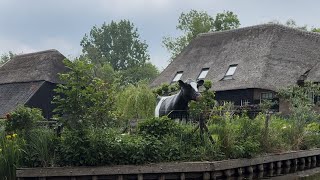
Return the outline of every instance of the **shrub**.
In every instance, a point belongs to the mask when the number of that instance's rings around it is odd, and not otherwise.
[[[304,140],[301,145],[302,149],[308,149],[320,147],[320,124],[315,122],[311,123],[310,123],[305,127],[304,132]]]
[[[260,140],[267,142],[265,148],[264,147],[265,152],[282,152],[291,149],[288,135],[291,128],[291,122],[281,117],[273,115],[271,117],[269,122],[268,135],[262,139]],[[259,116],[264,120],[265,120],[265,116]]]
[[[63,165],[61,166],[68,165],[72,165],[77,166],[86,165],[90,159],[91,158],[89,149],[90,147],[90,142],[88,138],[88,132],[84,130],[73,130],[65,129],[61,136],[60,140],[60,144],[57,145],[56,149],[58,156],[57,160],[58,164]]]
[[[175,122],[171,119],[167,117],[163,117],[159,118],[152,118],[144,120],[139,122],[138,127],[138,133],[146,135],[151,135],[157,137],[162,137],[166,135],[173,135],[180,134],[181,130],[181,126]]]
[[[16,132],[24,136],[30,133],[28,132],[35,127],[36,123],[36,122],[44,120],[44,118],[40,109],[35,108],[31,108],[22,106],[19,106],[16,110],[11,113],[7,115],[6,128],[5,128],[7,132]]]

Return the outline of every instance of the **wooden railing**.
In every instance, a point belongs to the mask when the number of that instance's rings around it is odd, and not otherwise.
[[[209,179],[224,178],[232,176],[238,176],[248,175],[256,173],[259,176],[264,176],[267,171],[269,175],[277,175],[277,173],[285,173],[294,172],[300,170],[308,169],[320,166],[320,149],[314,149],[312,150],[296,151],[278,154],[272,154],[249,159],[238,159],[218,161],[208,162],[183,162],[165,163],[142,165],[122,165],[98,167],[64,167],[42,168],[23,168],[17,169],[17,178],[21,180],[26,179],[39,179],[43,180],[48,179],[53,180],[72,179],[70,180],[83,179],[90,179],[94,180],[103,179],[115,179],[119,180],[128,179],[135,179],[139,180],[148,179],[157,179],[161,180],[166,179],[181,179],[181,180],[194,178],[199,179]]]

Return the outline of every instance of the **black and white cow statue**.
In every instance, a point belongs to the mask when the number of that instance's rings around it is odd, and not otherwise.
[[[160,97],[159,101],[155,109],[155,117],[159,117],[163,116],[168,115],[168,117],[172,119],[177,119],[178,117],[181,121],[182,118],[187,116],[187,112],[188,106],[189,101],[194,100],[196,101],[200,99],[201,95],[198,90],[198,87],[203,85],[204,81],[200,80],[196,82],[190,79],[188,79],[185,83],[181,80],[178,81],[180,87],[180,91],[176,94],[175,95],[167,96]]]

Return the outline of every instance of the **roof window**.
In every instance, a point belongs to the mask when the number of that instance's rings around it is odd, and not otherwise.
[[[209,70],[209,68],[203,68],[201,71],[201,72],[198,77],[197,79],[200,80],[200,79],[204,79],[206,76]]]
[[[183,72],[184,71],[178,71],[172,81],[172,82],[176,82],[181,79]]]
[[[237,64],[232,64],[234,65],[230,65],[223,79],[225,80],[232,79],[232,77],[234,74],[237,67]]]

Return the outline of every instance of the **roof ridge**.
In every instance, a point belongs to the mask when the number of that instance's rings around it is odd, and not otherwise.
[[[246,31],[254,29],[263,28],[273,28],[285,30],[290,31],[296,33],[300,33],[300,34],[308,37],[312,37],[312,39],[317,38],[317,42],[319,40],[320,42],[320,33],[307,31],[296,28],[290,27],[280,24],[273,23],[270,23],[266,24],[262,24],[250,26],[243,27],[229,30],[222,31],[218,31],[203,33],[201,33],[197,36],[199,37],[204,36],[208,36],[226,34],[238,32]]]
[[[48,53],[57,52],[61,54],[58,50],[54,49],[48,49],[50,50],[46,50],[35,52],[29,53],[16,55],[15,57],[26,57],[31,56],[36,54],[36,55]]]

